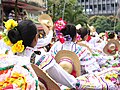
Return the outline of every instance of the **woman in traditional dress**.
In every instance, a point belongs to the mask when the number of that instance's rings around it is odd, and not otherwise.
[[[73,76],[69,74],[62,68],[57,64],[53,57],[49,54],[43,55],[44,56],[40,55],[39,54],[37,51],[35,51],[34,47],[36,46],[38,39],[37,29],[35,24],[30,20],[24,20],[22,21],[15,27],[9,30],[7,35],[11,43],[12,43],[11,48],[15,55],[22,56],[27,56],[30,60],[31,63],[38,65],[41,69],[46,71],[56,82],[69,87],[70,88],[76,88],[76,86],[77,80]],[[36,57],[37,54],[37,59]]]
[[[61,19],[55,22],[55,29],[57,33],[56,34],[59,39],[59,41],[58,41],[51,47],[50,52],[51,53],[53,57],[55,57],[57,53],[61,50],[67,50],[77,53],[75,54],[79,57],[81,68],[82,66],[82,74],[87,73],[91,73],[95,71],[98,71],[100,68],[97,62],[96,61],[95,57],[94,59],[93,57],[90,53],[90,51],[85,47],[80,46],[77,44],[76,43],[76,39],[77,35],[76,28],[73,24],[65,24],[67,23],[63,20]]]

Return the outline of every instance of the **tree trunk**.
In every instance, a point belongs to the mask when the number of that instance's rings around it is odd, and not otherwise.
[[[18,0],[16,0],[15,3],[15,20],[18,21],[17,12],[18,7],[17,6]]]

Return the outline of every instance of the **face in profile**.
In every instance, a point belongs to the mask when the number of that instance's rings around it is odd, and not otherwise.
[[[84,36],[84,40],[87,40],[88,36],[88,34]]]

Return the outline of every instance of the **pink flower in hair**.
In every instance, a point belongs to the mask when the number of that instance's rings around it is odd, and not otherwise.
[[[65,29],[65,25],[68,23],[61,18],[55,22],[55,29],[59,31],[61,31],[64,27]]]

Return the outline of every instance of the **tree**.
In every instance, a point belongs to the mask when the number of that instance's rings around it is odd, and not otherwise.
[[[53,15],[53,21],[59,20],[58,19],[63,17],[63,19],[70,23],[76,24],[80,24],[79,23],[83,25],[86,23],[88,18],[86,17],[88,16],[83,13],[83,10],[81,6],[76,3],[78,3],[77,0],[52,0],[48,1],[48,15],[49,13],[52,17]]]
[[[77,5],[68,4],[66,7],[65,14],[65,19],[70,23],[79,24],[79,23],[83,26],[87,23],[87,19],[88,19],[87,15],[84,14],[81,6]]]
[[[102,32],[108,30],[112,30],[113,32],[113,30],[117,31],[119,27],[120,30],[119,26],[120,24],[118,22],[118,18],[117,18],[114,16],[93,16],[91,17],[90,17],[88,21],[90,25],[96,26],[95,27],[98,32]]]
[[[116,24],[115,29],[118,33],[119,31],[120,33],[120,21]]]
[[[18,0],[16,0],[15,3],[15,20],[18,21],[17,12],[18,6],[17,8]]]

